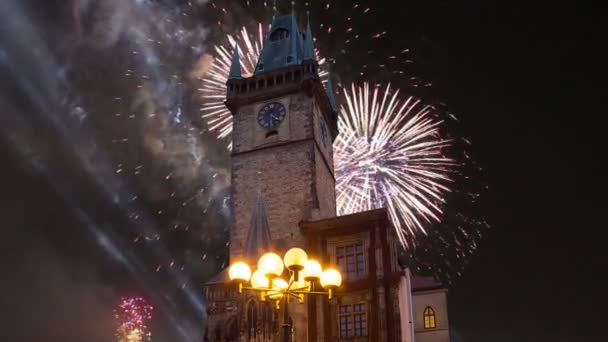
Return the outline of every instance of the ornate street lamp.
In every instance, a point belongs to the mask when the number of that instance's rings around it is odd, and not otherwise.
[[[280,308],[280,302],[284,299],[284,321],[283,325],[284,333],[283,338],[284,342],[289,342],[291,326],[289,322],[288,306],[290,297],[298,298],[300,303],[304,303],[304,295],[327,295],[330,300],[334,290],[340,286],[342,281],[341,275],[337,270],[330,268],[323,270],[319,262],[309,259],[305,251],[299,248],[292,248],[286,252],[283,259],[275,253],[266,253],[259,259],[256,270],[252,273],[251,267],[244,262],[239,261],[232,264],[229,269],[229,276],[232,282],[238,284],[239,294],[245,290],[260,292],[262,301],[275,300],[277,309]],[[315,285],[318,281],[327,292],[315,291]],[[289,277],[285,279],[281,278],[285,268]]]

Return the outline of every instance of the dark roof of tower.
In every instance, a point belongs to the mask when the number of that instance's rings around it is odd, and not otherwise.
[[[244,256],[249,259],[256,260],[264,253],[271,249],[271,242],[270,231],[263,199],[261,192],[258,192],[249,230],[245,244]]]
[[[303,36],[299,31],[297,22],[295,12],[290,13],[292,14],[275,17],[273,21],[255,70],[254,75],[256,75],[286,67],[292,65],[297,65],[302,64],[304,53],[304,45]],[[281,35],[280,32],[286,32],[286,37]]]
[[[229,79],[240,79],[242,78],[242,74],[240,62],[240,58],[239,54],[238,45],[235,44],[231,63],[229,75]]]

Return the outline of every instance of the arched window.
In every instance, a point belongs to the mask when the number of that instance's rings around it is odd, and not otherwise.
[[[221,324],[222,326],[221,321],[215,328],[215,341],[221,341],[222,337]]]
[[[275,41],[288,38],[289,36],[289,31],[285,29],[281,28],[280,28],[276,30],[270,35],[270,41]]]
[[[251,299],[247,305],[247,333],[248,341],[254,340],[256,339],[256,335],[258,316],[258,310],[257,303]]]
[[[428,305],[425,309],[423,314],[424,318],[424,328],[427,329],[432,329],[436,328],[436,318],[434,310],[429,306]]]
[[[237,325],[236,318],[235,316],[231,316],[226,323],[225,333],[224,337],[224,341],[229,342],[237,342],[238,340],[238,329]]]
[[[269,303],[263,303],[261,307],[261,317],[263,324],[262,335],[263,341],[271,341],[273,334],[273,312],[271,307]]]

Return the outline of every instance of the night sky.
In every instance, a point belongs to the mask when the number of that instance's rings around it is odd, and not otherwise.
[[[0,6],[0,124],[2,251],[1,317],[6,341],[113,341],[114,329],[112,311],[121,295],[142,294],[156,306],[152,341],[200,341],[203,322],[201,294],[202,283],[225,263],[227,154],[198,120],[196,84],[188,74],[195,63],[221,34],[215,24],[221,14],[197,1],[139,1],[128,6],[119,1],[30,1],[4,0]],[[606,260],[601,245],[605,224],[600,200],[602,165],[600,116],[597,57],[590,10],[570,5],[475,1],[360,1],[361,5],[373,4],[372,16],[355,22],[362,32],[388,32],[384,38],[364,40],[348,50],[348,65],[340,65],[340,52],[330,36],[319,34],[320,48],[337,57],[335,72],[339,79],[351,79],[366,64],[369,79],[389,81],[407,90],[411,81],[372,68],[373,61],[390,55],[396,47],[410,47],[416,75],[434,84],[429,88],[411,90],[429,101],[440,101],[460,117],[463,133],[473,142],[472,155],[485,170],[483,182],[490,185],[478,214],[491,224],[463,276],[452,284],[448,297],[453,341],[599,341],[608,337],[603,326],[606,282],[603,273]],[[222,16],[226,30],[253,20],[238,0],[221,2],[235,17]],[[334,19],[340,28],[352,5],[350,1],[336,1],[331,12],[311,11],[312,21]],[[140,32],[163,43],[150,44],[135,33]],[[134,75],[150,76],[140,89]],[[120,179],[123,168],[139,174]],[[149,121],[137,119],[153,112],[160,114]],[[268,14],[262,10],[251,15],[258,20]],[[146,13],[141,2],[156,8]],[[155,243],[154,226],[163,244]],[[144,217],[133,223],[136,213]],[[149,59],[160,58],[162,66]]]

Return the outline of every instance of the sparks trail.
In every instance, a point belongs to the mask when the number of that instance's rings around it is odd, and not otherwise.
[[[379,16],[379,12],[374,9],[372,1],[355,1],[351,4],[327,1],[300,1],[295,3],[294,10],[299,19],[303,19],[305,13],[310,13],[310,19],[318,36],[315,42],[320,46],[329,63],[336,64],[338,69],[348,66],[352,74],[370,78],[367,76],[387,73],[387,76],[408,74],[412,73],[413,54],[409,46],[403,47],[404,42],[398,41],[399,35],[394,36],[386,27],[382,26],[383,20]],[[234,24],[235,19],[231,10],[227,11],[225,7],[240,7],[248,13],[247,17],[236,19],[242,23],[253,20],[266,22],[274,13],[272,1],[265,2],[240,1],[216,0],[209,2],[209,11],[214,14],[213,19],[223,32],[233,32],[237,30]],[[420,80],[412,81],[412,87],[430,87],[431,83]],[[278,3],[280,13],[286,13],[291,7],[289,2]],[[366,52],[371,58],[359,60],[358,56],[363,56]],[[370,23],[380,23],[380,25],[370,25]]]
[[[410,97],[403,101],[399,98],[399,90],[392,92],[389,84],[382,93],[379,87],[370,90],[370,84],[366,83],[361,87],[352,85],[350,90],[344,89],[345,104],[340,109],[340,115],[338,123],[340,133],[334,144],[335,155],[337,203],[338,213],[343,215],[382,207],[386,207],[395,227],[401,243],[406,246],[416,234],[426,234],[426,225],[431,221],[441,222],[442,207],[445,203],[444,194],[450,191],[451,180],[450,175],[456,165],[456,161],[443,155],[443,151],[451,142],[440,135],[441,121],[434,119],[431,114],[431,107],[423,105],[420,101]]]
[[[204,229],[218,229],[211,220],[201,219],[214,204],[215,199],[223,199],[221,191],[225,177],[217,179],[211,177],[221,168],[224,156],[210,155],[210,144],[205,143],[207,138],[199,127],[205,125],[198,117],[198,104],[189,100],[197,88],[191,75],[193,62],[201,56],[206,32],[197,20],[190,20],[190,15],[198,10],[192,5],[177,6],[173,11],[152,2],[143,2],[138,9],[144,14],[153,18],[154,24],[134,25],[125,35],[123,58],[118,58],[119,64],[112,71],[117,77],[107,81],[112,86],[106,95],[109,116],[97,115],[94,119],[101,128],[99,132],[111,132],[110,138],[104,135],[102,144],[108,149],[114,162],[114,173],[129,186],[129,200],[125,205],[131,225],[123,230],[134,244],[137,252],[145,256],[151,271],[167,271],[169,260],[158,260],[149,252],[163,245],[169,248],[171,256],[183,262],[192,248],[199,247],[198,233]],[[162,264],[162,269],[156,269],[158,263]]]
[[[365,83],[361,87],[354,84],[341,90],[344,100],[338,118],[339,134],[334,143],[334,157],[336,180],[337,210],[340,215],[385,207],[401,242],[418,271],[436,275],[447,283],[461,274],[469,258],[476,249],[482,230],[489,227],[485,221],[476,218],[478,214],[477,205],[481,194],[480,169],[466,152],[471,142],[452,131],[451,123],[458,121],[453,114],[425,104],[413,97],[401,97],[398,89]]]
[[[150,305],[141,297],[134,297],[122,298],[117,310],[115,310],[115,317],[118,326],[116,334],[118,342],[135,342],[150,341],[151,335],[147,323],[152,317],[153,307]]]
[[[355,2],[350,9],[341,7],[335,2],[322,1],[305,3],[306,9],[311,11],[319,37],[317,43],[328,57],[326,64],[334,63],[348,78],[375,84],[375,88],[366,83],[359,87],[345,86],[338,80],[337,94],[344,94],[344,103],[339,114],[340,135],[334,144],[337,182],[336,187],[338,213],[343,214],[382,207],[386,207],[399,239],[415,262],[417,270],[430,272],[447,281],[460,274],[470,255],[476,250],[482,229],[488,225],[471,209],[479,194],[476,174],[470,170],[475,161],[470,156],[468,140],[451,131],[458,120],[453,114],[441,109],[424,104],[414,98],[399,96],[399,90],[381,86],[392,80],[411,91],[424,92],[433,84],[412,73],[415,57],[410,47],[403,47],[385,27],[368,25],[377,13],[363,1]],[[222,43],[213,50],[214,58],[200,88],[203,103],[201,111],[209,129],[231,146],[232,116],[223,103],[226,92],[225,83],[227,79],[234,44],[239,46],[241,67],[245,78],[253,72],[269,27],[258,24],[254,30],[241,28],[236,35],[220,36]],[[233,31],[223,22],[229,22],[221,8],[226,1],[217,1],[211,7],[216,6],[221,31]],[[270,18],[272,2],[264,4],[265,19]],[[248,2],[246,6],[250,14],[258,3]]]

